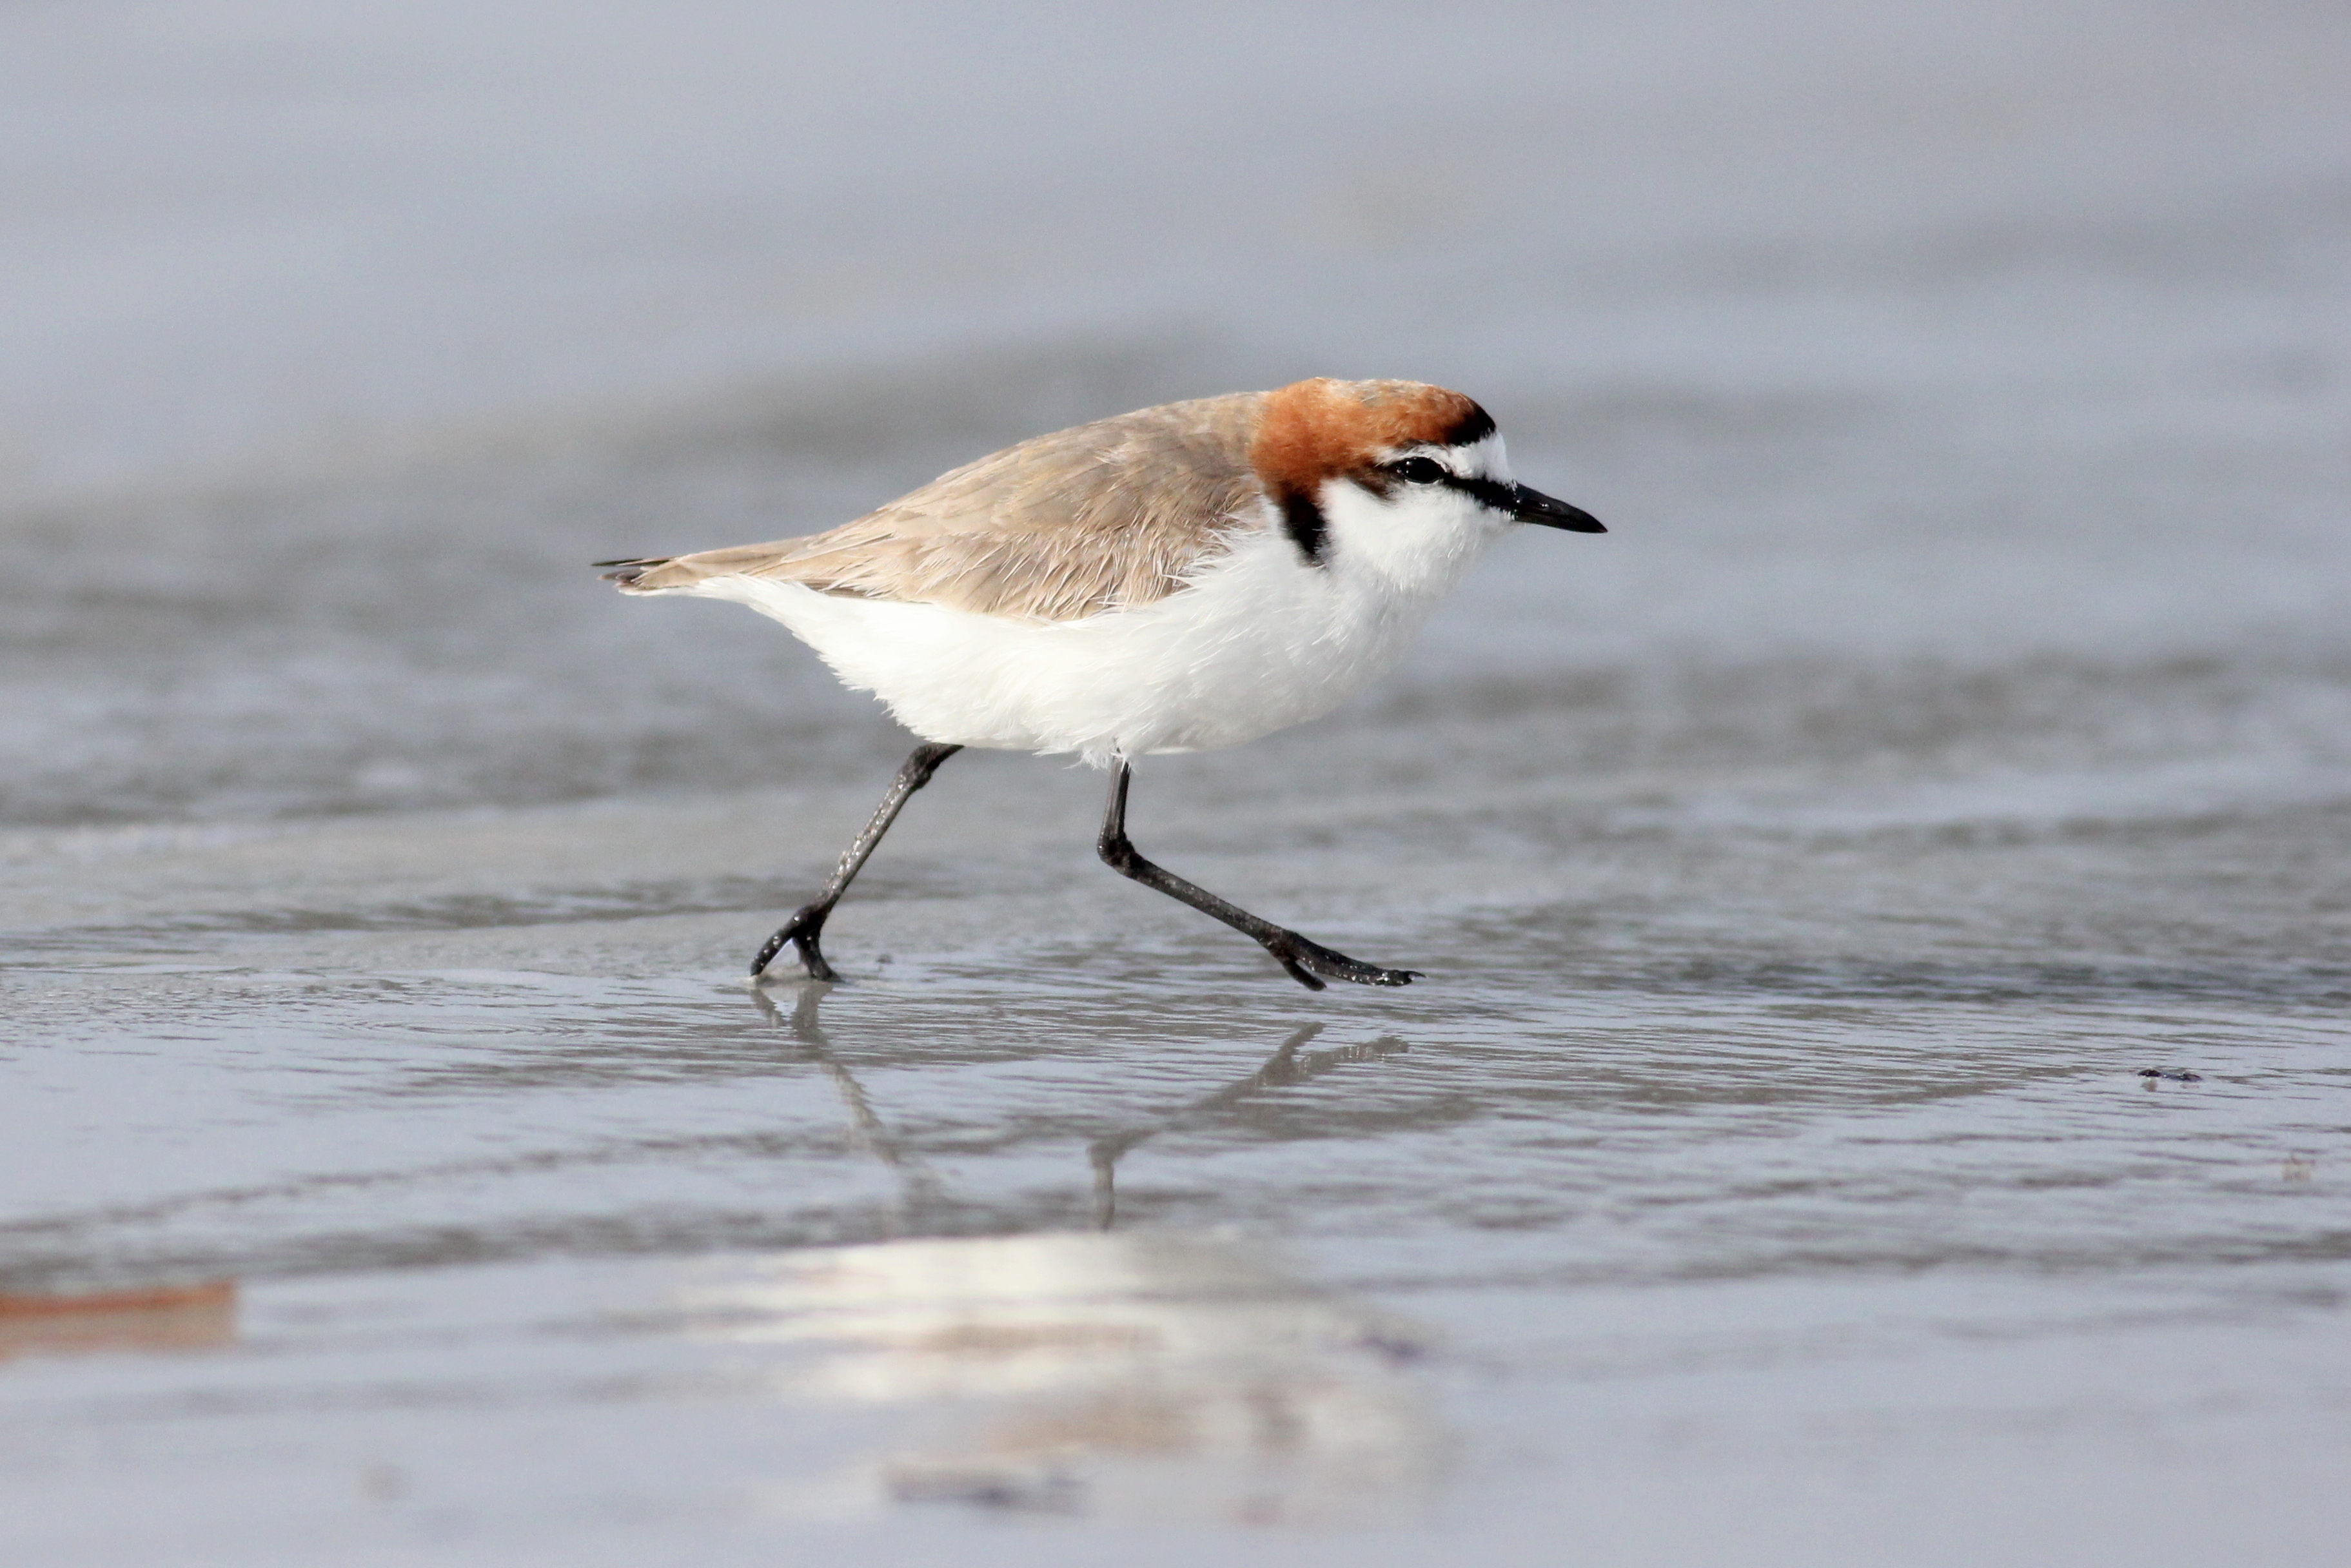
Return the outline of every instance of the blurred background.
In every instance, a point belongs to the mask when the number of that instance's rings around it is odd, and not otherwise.
[[[2311,1563],[2339,1559],[2351,1463],[2351,8],[2315,0],[1669,0],[814,5],[729,0],[0,0],[0,1554],[51,1568],[360,1563],[1197,1561],[1202,1537],[967,1530],[973,1514],[1213,1524],[1217,1563],[1557,1563],[1564,1540],[1611,1563]],[[732,605],[622,600],[587,563],[814,532],[1022,436],[1141,405],[1325,374],[1437,381],[1488,405],[1523,477],[1604,517],[1609,535],[1503,539],[1398,671],[1329,717],[1231,753],[1149,759],[1136,789],[1136,840],[1189,877],[1423,983],[1308,997],[1242,940],[1093,862],[1098,778],[1019,756],[959,757],[907,815],[826,935],[850,985],[744,993],[744,959],[832,862],[907,740],[777,627]]]
[[[1823,748],[2072,747],[2058,762],[2257,768],[2274,779],[2341,759],[2351,633],[2345,422],[2351,392],[2351,23],[2337,7],[2273,0],[1556,4],[799,6],[754,4],[105,4],[0,10],[0,520],[16,565],[0,586],[0,816],[20,824],[298,814],[758,784],[871,768],[896,739],[773,628],[726,609],[618,603],[585,562],[816,531],[1021,435],[1162,400],[1324,375],[1424,378],[1468,390],[1499,414],[1521,472],[1613,523],[1604,544],[1515,540],[1438,627],[1436,648],[1368,701],[1504,702],[1607,760],[1627,748],[1734,744],[1795,759]]]

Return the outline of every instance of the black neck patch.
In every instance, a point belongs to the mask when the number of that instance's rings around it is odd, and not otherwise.
[[[1323,566],[1328,535],[1327,519],[1313,495],[1299,491],[1286,491],[1280,498],[1283,528],[1309,566]]]

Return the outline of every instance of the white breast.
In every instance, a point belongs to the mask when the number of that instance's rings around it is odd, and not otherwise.
[[[941,607],[820,592],[801,585],[748,577],[712,578],[695,591],[745,603],[784,623],[818,653],[849,686],[876,694],[906,727],[934,742],[1078,756],[1088,761],[1231,746],[1325,714],[1393,664],[1435,605],[1497,530],[1474,507],[1445,496],[1414,497],[1392,505],[1336,481],[1323,496],[1330,533],[1323,564],[1311,566],[1270,519],[1196,573],[1187,588],[1151,604],[1064,622],[1035,622]]]

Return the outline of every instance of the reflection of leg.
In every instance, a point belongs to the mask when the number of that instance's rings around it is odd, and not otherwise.
[[[1089,1145],[1089,1156],[1093,1171],[1095,1227],[1108,1231],[1115,1220],[1115,1165],[1123,1155],[1158,1133],[1189,1120],[1202,1113],[1219,1109],[1266,1088],[1287,1086],[1311,1075],[1301,1071],[1296,1059],[1298,1051],[1325,1029],[1322,1022],[1311,1022],[1295,1030],[1254,1073],[1188,1104],[1154,1125],[1103,1136]]]
[[[917,747],[899,771],[868,823],[843,855],[834,873],[815,900],[799,909],[762,946],[750,967],[753,977],[761,976],[788,942],[795,947],[810,978],[831,981],[839,977],[820,954],[820,936],[826,919],[882,839],[911,794],[924,787],[942,762],[962,748],[958,746],[926,743]]]
[[[1121,873],[1217,918],[1260,943],[1292,978],[1311,990],[1325,989],[1325,977],[1381,986],[1404,986],[1416,977],[1415,971],[1380,967],[1357,961],[1257,916],[1149,862],[1134,848],[1126,834],[1125,813],[1131,770],[1126,761],[1114,763],[1106,813],[1098,841],[1099,857]]]
[[[1220,1108],[1267,1088],[1285,1087],[1303,1081],[1307,1074],[1302,1071],[1296,1057],[1300,1050],[1323,1031],[1325,1025],[1318,1021],[1306,1024],[1292,1032],[1253,1073],[1194,1103],[1186,1111],[1186,1114]]]
[[[823,1033],[819,1005],[826,988],[820,985],[798,986],[794,1007],[789,1018],[779,1009],[768,989],[754,987],[750,992],[756,1007],[766,1020],[799,1041],[811,1057],[826,1057],[830,1045]]]
[[[898,1173],[904,1181],[904,1208],[912,1209],[945,1197],[941,1184],[918,1154],[904,1147],[883,1122],[856,1077],[832,1053],[820,1024],[820,1001],[828,988],[820,984],[803,984],[788,1020],[765,988],[751,988],[751,994],[762,1015],[778,1027],[787,1030],[807,1056],[823,1070],[839,1093],[853,1126],[857,1145]]]
[[[1093,1173],[1094,1222],[1096,1229],[1107,1231],[1114,1228],[1116,1210],[1114,1177],[1116,1158],[1130,1145],[1113,1137],[1096,1141],[1088,1150]]]

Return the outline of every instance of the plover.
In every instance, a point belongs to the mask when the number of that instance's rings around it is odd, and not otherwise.
[[[1096,848],[1108,865],[1252,936],[1299,983],[1319,991],[1327,980],[1401,987],[1416,972],[1362,963],[1257,916],[1147,861],[1128,840],[1125,813],[1134,758],[1233,746],[1324,714],[1395,662],[1436,604],[1485,547],[1515,523],[1604,533],[1588,513],[1513,481],[1493,419],[1467,395],[1416,382],[1313,379],[1266,392],[1240,392],[1153,407],[1031,439],[965,465],[852,522],[809,537],[667,558],[597,562],[625,592],[728,599],[782,622],[852,688],[875,694],[921,741],[820,893],[762,946],[751,967],[756,979],[789,943],[812,978],[836,979],[819,946],[825,921],[905,803],[946,759],[967,746],[1072,755],[1110,772],[1109,801]]]

